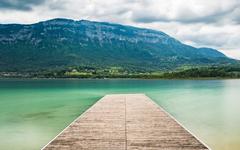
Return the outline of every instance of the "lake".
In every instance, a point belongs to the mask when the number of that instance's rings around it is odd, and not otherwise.
[[[32,150],[39,149],[45,145],[77,117],[98,100],[106,94],[121,93],[144,93],[155,101],[172,115],[180,122],[199,138],[214,150],[240,150],[240,80],[116,80],[34,80],[2,79],[0,82],[0,149],[9,150]]]

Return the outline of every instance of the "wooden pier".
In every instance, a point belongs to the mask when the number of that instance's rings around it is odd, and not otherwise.
[[[113,95],[107,95],[101,99],[78,118],[54,139],[42,149],[47,150],[77,150],[81,149],[92,150],[124,150],[128,149],[161,150],[207,150],[209,148],[201,142],[189,132],[172,117],[156,104],[149,98],[143,94],[115,94]]]

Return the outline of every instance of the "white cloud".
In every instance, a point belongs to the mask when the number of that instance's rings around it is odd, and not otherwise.
[[[215,48],[223,51],[224,53],[236,58],[240,58],[240,1],[238,0],[156,0],[110,0],[106,1],[94,0],[51,0],[35,3],[31,0],[23,0],[18,7],[17,3],[12,4],[8,1],[8,8],[0,7],[0,23],[32,23],[40,21],[59,17],[75,19],[77,20],[82,19],[120,23],[142,27],[157,29],[167,33],[183,42],[199,47],[204,46]],[[28,5],[30,1],[32,5]],[[29,9],[21,9],[30,7]],[[24,4],[26,1],[26,7]]]

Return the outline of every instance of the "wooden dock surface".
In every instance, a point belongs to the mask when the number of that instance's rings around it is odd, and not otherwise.
[[[125,150],[127,149],[132,150],[134,149],[155,150],[207,150],[207,147],[184,128],[173,118],[169,115],[149,98],[143,94],[115,94],[113,95],[107,95],[101,99],[78,118],[68,127],[47,145],[42,149],[47,150],[77,150],[81,149],[92,150]]]

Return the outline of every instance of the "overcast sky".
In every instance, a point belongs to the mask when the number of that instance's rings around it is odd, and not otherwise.
[[[68,18],[77,20],[86,19],[90,20],[111,22],[136,26],[141,27],[150,28],[162,31],[170,35],[187,44],[198,47],[210,47],[220,50],[229,56],[240,59],[240,0],[104,0],[106,1],[100,0],[0,0],[0,23],[33,23],[44,20],[55,18]]]

